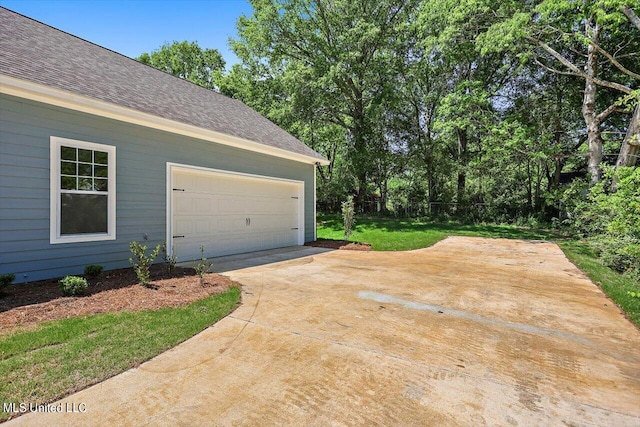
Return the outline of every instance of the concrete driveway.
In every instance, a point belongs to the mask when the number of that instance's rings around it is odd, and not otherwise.
[[[503,425],[640,426],[640,332],[624,318],[616,306],[569,261],[555,244],[504,240],[451,237],[427,249],[397,253],[333,251],[324,253],[311,247],[290,256],[296,259],[226,272],[244,285],[243,305],[229,317],[190,340],[139,367],[62,400],[63,409],[85,404],[85,413],[31,413],[13,420],[16,425],[295,425],[326,426]],[[239,259],[226,266],[242,266]]]

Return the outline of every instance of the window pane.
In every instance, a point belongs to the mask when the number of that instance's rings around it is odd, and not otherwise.
[[[93,182],[92,178],[85,178],[79,177],[78,180],[78,190],[91,191],[93,191]]]
[[[94,190],[97,191],[108,191],[108,180],[106,179],[95,179],[94,182]]]
[[[90,163],[93,161],[92,156],[92,150],[78,149],[78,160],[82,162],[86,162]]]
[[[92,176],[92,165],[90,164],[78,163],[78,175],[81,176],[88,176],[88,177]]]
[[[76,148],[71,147],[67,147],[61,146],[61,159],[66,160],[70,160],[75,161],[76,159],[76,152],[77,152]]]
[[[62,176],[61,179],[61,189],[68,190],[76,190],[76,177]]]
[[[76,175],[76,163],[68,162],[63,162],[65,161],[61,162],[61,174],[66,175]]]
[[[107,152],[95,151],[94,154],[95,157],[94,162],[100,164],[107,165],[108,163],[108,154]]]
[[[108,233],[108,204],[106,195],[68,194],[61,194],[60,231],[61,235],[99,233]]]
[[[97,177],[108,177],[108,167],[106,166],[94,166],[94,176]]]

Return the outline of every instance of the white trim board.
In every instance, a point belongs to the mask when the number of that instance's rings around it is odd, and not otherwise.
[[[237,137],[164,118],[132,109],[63,90],[0,74],[0,93],[40,102],[112,119],[204,140],[268,155],[309,164],[329,165],[329,161],[325,159],[319,159]]]

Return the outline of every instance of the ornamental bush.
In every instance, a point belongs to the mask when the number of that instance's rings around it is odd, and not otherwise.
[[[153,252],[147,256],[146,254],[147,246],[133,240],[130,244],[130,249],[135,258],[128,259],[133,266],[140,284],[141,286],[149,287],[150,283],[150,267],[157,257],[161,249],[161,245],[157,245]]]
[[[103,270],[103,266],[99,265],[87,265],[84,270],[84,276],[87,278],[95,278],[101,274]]]
[[[3,274],[1,275],[0,276],[0,296],[2,293],[4,288],[10,285],[15,279],[15,275],[13,274]]]
[[[88,284],[85,278],[74,276],[67,276],[62,279],[59,282],[60,289],[62,290],[63,294],[68,296],[81,294],[88,288]]]

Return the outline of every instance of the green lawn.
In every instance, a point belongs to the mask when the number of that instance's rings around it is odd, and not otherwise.
[[[223,293],[206,298],[184,307],[164,309],[153,311],[110,313],[43,323],[34,330],[14,333],[0,338],[0,402],[31,403],[47,403],[132,368],[191,337],[230,313],[240,300],[240,288],[234,287]],[[5,420],[10,414],[0,412],[0,420]]]
[[[450,235],[524,239],[534,240],[549,239],[553,237],[549,231],[538,231],[511,226],[495,225],[467,225],[455,223],[434,223],[395,219],[357,217],[354,233],[349,240],[372,244],[372,250],[384,251],[389,250],[409,250],[427,247]],[[337,215],[318,215],[318,238],[343,240],[343,226],[341,217]]]
[[[389,250],[409,250],[427,247],[451,235],[536,240],[552,240],[557,242],[567,257],[590,277],[593,282],[598,284],[611,299],[622,308],[632,322],[640,327],[640,298],[630,296],[628,292],[632,291],[636,292],[640,291],[640,286],[632,279],[622,275],[602,265],[586,244],[567,238],[548,230],[536,230],[504,225],[467,225],[455,223],[435,223],[396,219],[357,217],[355,230],[350,240],[372,244],[372,250],[384,251]],[[318,215],[318,226],[317,231],[319,239],[343,239],[343,229],[342,220],[339,215]]]

